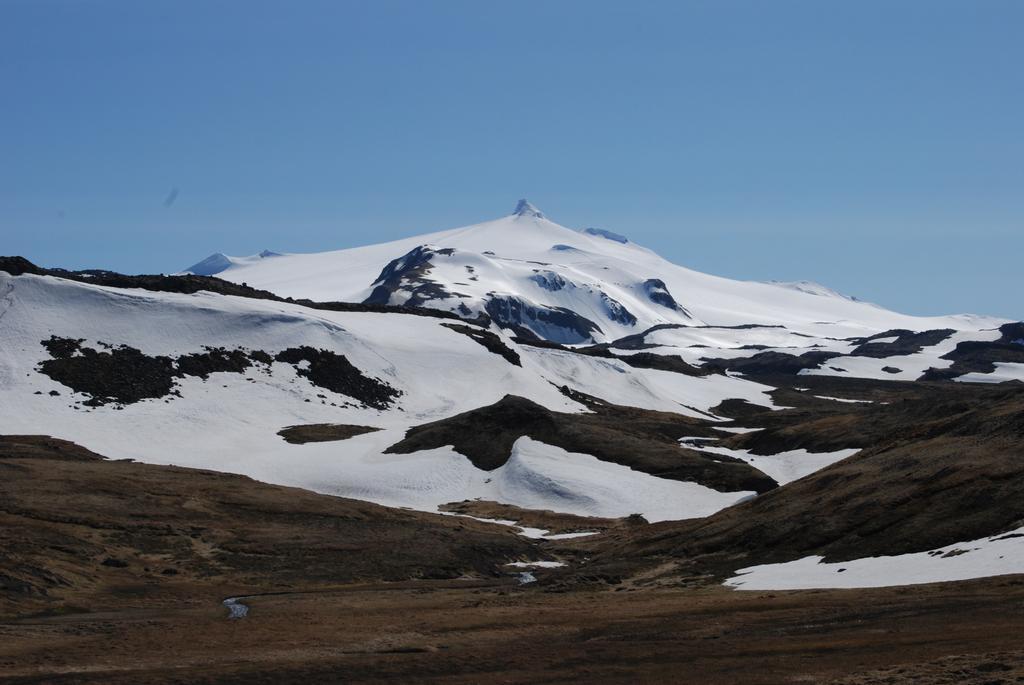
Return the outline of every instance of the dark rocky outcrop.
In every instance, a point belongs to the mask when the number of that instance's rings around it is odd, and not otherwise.
[[[512,330],[518,337],[543,339],[558,343],[573,344],[593,341],[593,334],[602,332],[597,324],[569,309],[539,305],[517,296],[507,295],[490,295],[485,304],[485,310],[489,317],[502,328]]]
[[[799,355],[770,351],[765,351],[749,357],[725,358],[702,358],[701,361],[705,362],[704,368],[733,371],[749,375],[772,374],[779,374],[796,375],[802,370],[819,368],[822,363],[840,356],[839,353],[817,351],[805,352]]]
[[[194,376],[207,379],[210,374],[218,372],[241,373],[251,367],[254,361],[259,361],[267,365],[272,361],[268,354],[259,351],[253,353],[240,349],[229,350],[222,347],[218,348],[206,347],[203,352],[183,355],[178,357],[176,361],[176,368],[180,375]]]
[[[545,270],[534,270],[534,275],[530,277],[530,280],[543,289],[548,291],[555,292],[564,289],[567,284],[566,280],[560,275],[554,272]]]
[[[623,337],[612,342],[610,347],[633,350],[655,347],[655,345],[646,343],[646,336],[654,332],[661,330],[666,330],[686,328],[683,324],[658,324],[642,332]]]
[[[467,457],[479,468],[489,470],[497,469],[508,460],[514,442],[523,435],[574,452],[586,454],[667,479],[696,482],[722,491],[753,490],[761,493],[776,486],[775,481],[742,461],[718,455],[709,455],[679,447],[679,437],[713,433],[699,421],[674,414],[613,405],[581,396],[593,413],[577,414],[554,412],[532,401],[517,396],[507,396],[497,403],[410,429],[403,440],[387,449],[391,453],[409,453],[450,445]]]
[[[600,297],[608,318],[620,324],[628,326],[634,326],[637,321],[636,317],[623,305],[619,302],[602,291]]]
[[[205,292],[248,298],[290,303],[313,309],[344,312],[399,313],[436,318],[458,320],[462,318],[453,312],[424,308],[378,304],[343,302],[316,302],[306,299],[283,298],[268,291],[255,289],[245,284],[238,284],[210,276],[188,275],[127,275],[109,271],[92,269],[75,271],[42,268],[21,257],[0,257],[0,270],[15,276],[27,274],[51,276],[79,282],[116,288],[135,288],[157,292],[172,292],[186,294]]]
[[[438,255],[448,256],[454,253],[452,248],[439,249],[423,245],[388,263],[373,284],[374,288],[369,297],[364,300],[364,304],[375,305],[388,305],[393,294],[400,291],[407,295],[405,306],[415,308],[421,307],[431,300],[447,298],[453,296],[444,287],[427,277],[433,267],[432,260]]]
[[[448,323],[443,323],[442,326],[467,336],[484,347],[489,351],[502,357],[515,366],[521,366],[520,356],[516,351],[507,346],[498,335],[490,331],[480,328],[460,324]]]
[[[41,342],[52,358],[40,363],[38,371],[77,392],[89,395],[86,406],[121,405],[178,394],[176,379],[192,376],[206,379],[213,373],[242,373],[257,363],[269,366],[274,360],[294,364],[309,362],[307,366],[296,371],[315,385],[352,397],[369,406],[380,409],[387,408],[400,393],[385,382],[365,376],[342,355],[309,347],[289,348],[272,357],[266,351],[206,347],[200,352],[173,357],[147,355],[127,345],[113,346],[99,343],[100,350],[83,345],[83,340],[53,336]]]
[[[629,242],[628,238],[620,234],[604,229],[593,227],[588,227],[583,230],[584,234],[595,236],[623,244],[628,244]]]
[[[640,352],[632,354],[625,354],[614,357],[636,368],[643,368],[674,372],[696,377],[710,375],[719,371],[711,368],[697,367],[690,364],[677,355],[664,355],[647,352]]]
[[[930,368],[918,380],[950,380],[968,373],[992,373],[995,369],[995,362],[1010,363],[1024,363],[1024,322],[1007,323],[999,328],[1001,335],[996,341],[966,341],[958,343],[954,349],[940,358],[952,360],[952,366],[942,369]]]
[[[565,352],[609,359],[615,359],[635,368],[645,368],[680,373],[691,376],[705,376],[720,372],[714,368],[697,367],[690,364],[677,355],[664,355],[647,352],[639,352],[631,354],[616,354],[611,351],[612,344],[603,343],[582,347],[569,347],[548,341],[532,338],[514,337],[517,344],[545,349],[553,349]]]
[[[365,375],[348,361],[346,357],[328,350],[318,349],[308,346],[302,346],[281,351],[273,358],[277,361],[298,365],[301,361],[309,362],[307,367],[297,367],[298,374],[309,379],[314,385],[355,398],[366,405],[378,409],[387,409],[401,393],[385,382]]]
[[[287,442],[293,444],[304,444],[314,442],[327,442],[345,440],[360,435],[382,430],[375,427],[341,424],[306,424],[285,427],[277,433]]]
[[[651,278],[644,281],[643,288],[651,301],[655,303],[690,317],[690,313],[675,300],[669,291],[663,280]]]
[[[1004,387],[888,382],[876,391],[868,381],[836,384],[865,391],[890,393],[890,404],[849,405],[824,411],[790,410],[769,413],[747,425],[767,424],[763,431],[730,437],[728,444],[765,454],[804,446],[812,452],[862,446],[861,452],[792,483],[698,521],[656,524],[616,550],[615,555],[645,554],[676,559],[689,566],[725,575],[745,566],[786,561],[819,554],[829,561],[926,551],[954,543],[1000,534],[1023,524],[1024,511],[1024,393]]]
[[[867,338],[857,339],[853,342],[861,342],[854,350],[850,352],[850,356],[861,356],[877,358],[885,358],[893,356],[904,356],[919,352],[925,347],[933,346],[945,340],[956,331],[949,329],[939,329],[917,332],[899,329],[886,331]],[[897,339],[890,342],[874,342],[878,339],[890,338],[895,336]]]
[[[44,343],[50,351],[56,350],[59,356],[40,362],[39,371],[54,380],[76,391],[89,395],[90,399],[84,403],[88,406],[99,406],[110,403],[129,404],[145,399],[163,397],[171,393],[175,386],[174,379],[176,375],[173,358],[163,356],[147,356],[137,349],[126,346],[115,347],[102,351],[82,346],[77,340],[52,338]]]

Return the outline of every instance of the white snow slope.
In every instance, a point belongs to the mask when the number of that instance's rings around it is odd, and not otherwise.
[[[822,557],[812,556],[784,563],[762,565],[741,569],[724,584],[743,590],[785,590],[827,588],[860,588],[905,585],[962,580],[1024,572],[1024,527],[1009,533],[955,544],[930,551],[891,556],[861,558],[846,562],[822,563]]]
[[[449,447],[406,455],[383,455],[410,427],[490,404],[511,393],[559,411],[587,411],[557,391],[561,384],[617,403],[708,418],[712,406],[736,396],[771,408],[766,386],[723,375],[695,378],[669,372],[633,368],[620,361],[508,344],[520,353],[523,367],[517,367],[465,336],[443,326],[444,320],[406,314],[320,311],[286,303],[201,293],[192,295],[108,288],[46,276],[0,274],[0,434],[48,434],[75,441],[106,456],[240,473],[263,481],[431,511],[440,504],[475,497],[565,512],[609,516],[639,513],[655,520],[704,516],[751,493],[722,493],[694,484],[669,481],[527,440],[519,441],[509,462],[495,472],[484,472]],[[214,373],[206,380],[190,376],[177,381],[181,397],[151,399],[125,405],[84,406],[85,397],[41,374],[36,366],[50,355],[40,343],[54,336],[85,339],[84,346],[129,345],[148,355],[177,355],[202,351],[205,346],[262,350],[272,355],[286,348],[307,345],[340,353],[365,374],[385,381],[403,393],[392,408],[377,411],[311,383],[290,364],[255,365],[243,373]],[[282,427],[310,423],[340,423],[378,427],[380,431],[337,442],[289,444],[276,434]]]
[[[968,315],[933,317],[905,316],[868,303],[856,301],[814,284],[769,283],[737,281],[704,274],[670,263],[646,248],[590,232],[575,231],[552,222],[523,201],[515,214],[480,224],[369,246],[314,254],[288,254],[270,259],[244,258],[216,275],[224,279],[266,289],[279,295],[321,301],[363,301],[372,291],[372,286],[385,265],[421,245],[455,249],[453,255],[436,259],[436,270],[428,277],[446,286],[449,291],[465,294],[468,305],[490,292],[514,294],[542,304],[567,307],[599,323],[605,333],[597,338],[607,340],[639,332],[659,323],[726,326],[751,324],[782,325],[792,332],[819,336],[842,337],[868,335],[890,329],[924,330],[942,328],[972,331],[996,326],[1004,320]],[[650,279],[660,279],[689,316],[652,301],[640,285]],[[603,310],[598,289],[626,307],[639,321],[632,327],[612,322]],[[562,278],[567,286],[552,292],[541,283],[553,274]],[[444,301],[428,304],[440,308],[454,308],[455,302]]]
[[[401,313],[334,312],[281,302],[200,293],[189,295],[105,287],[46,276],[0,274],[0,434],[47,434],[71,440],[106,456],[240,473],[267,482],[428,511],[448,502],[479,498],[530,508],[612,518],[638,512],[652,522],[705,516],[753,495],[667,480],[525,438],[517,440],[507,463],[488,473],[449,446],[410,454],[383,454],[411,427],[491,404],[508,395],[519,395],[558,412],[588,411],[558,391],[560,385],[618,404],[719,420],[710,412],[724,400],[738,398],[773,409],[768,387],[731,373],[700,377],[630,366],[624,361],[520,344],[495,323],[490,329],[521,357],[521,368],[434,318]],[[635,335],[644,345],[614,348],[619,356],[646,351],[677,356],[697,365],[705,358],[749,357],[759,351],[839,353],[845,355],[803,372],[912,380],[928,369],[950,366],[941,356],[966,340],[995,341],[1003,320],[971,316],[909,317],[846,297],[813,283],[771,284],[722,279],[677,266],[618,235],[597,229],[577,231],[554,224],[525,201],[513,215],[489,222],[373,246],[316,254],[262,254],[241,259],[217,254],[192,268],[289,297],[356,302],[367,299],[443,309],[472,319],[500,302],[511,311],[532,312],[520,326],[538,337],[569,344],[612,341]],[[245,372],[176,379],[179,396],[89,407],[81,396],[38,371],[50,354],[40,343],[52,336],[84,339],[84,346],[128,345],[148,355],[178,356],[217,347],[275,353],[304,345],[344,355],[363,374],[386,382],[401,393],[390,408],[377,410],[313,384],[290,363],[256,364]],[[930,554],[845,563],[843,573],[812,558],[750,570],[733,584],[742,588],[837,587],[836,583],[925,582],[1003,570],[1007,554],[1020,560],[1019,538],[980,541],[965,555]],[[703,446],[705,451],[737,456],[785,484],[847,456],[854,450],[812,455],[801,450],[766,456]],[[897,357],[849,356],[862,338],[893,330],[925,331],[942,328],[955,331],[940,342]],[[283,427],[315,423],[355,424],[380,429],[342,441],[290,445],[277,434]],[[1024,378],[1023,364],[999,363],[992,374],[971,373],[958,381],[998,381]],[[901,336],[886,334],[877,344],[891,344]]]
[[[966,314],[943,316],[909,316],[851,298],[814,283],[763,283],[734,281],[680,267],[612,232],[595,228],[572,230],[550,220],[524,200],[513,214],[496,220],[372,246],[312,254],[262,254],[249,257],[226,257],[218,253],[192,268],[287,297],[320,301],[372,302],[443,309],[470,318],[486,313],[507,330],[563,344],[606,343],[637,335],[646,352],[676,355],[697,366],[713,358],[749,357],[763,350],[798,355],[808,351],[844,354],[801,373],[896,380],[917,380],[929,369],[947,369],[953,361],[941,358],[959,342],[997,340],[1004,319]],[[951,337],[914,353],[882,357],[848,356],[860,344],[853,340],[896,330],[919,332],[951,328]],[[998,382],[1020,377],[1014,373],[976,374],[961,380]]]

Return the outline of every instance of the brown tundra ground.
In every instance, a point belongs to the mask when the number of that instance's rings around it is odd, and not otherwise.
[[[47,438],[0,438],[0,589],[0,682],[7,683],[666,683],[1024,683],[1024,575],[898,588],[785,592],[742,592],[646,570],[612,583],[572,571],[536,571],[539,582],[522,586],[506,564],[511,560],[566,559],[573,566],[600,550],[582,542],[540,543],[519,538],[507,528],[465,519],[416,513],[262,484],[239,476],[102,459],[74,445]],[[628,522],[582,521],[607,528],[608,538],[631,536]],[[249,615],[231,620],[222,600],[241,595]]]

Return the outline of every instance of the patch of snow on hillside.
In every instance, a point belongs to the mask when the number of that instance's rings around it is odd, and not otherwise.
[[[478,496],[529,509],[538,509],[606,518],[616,518],[638,513],[651,522],[683,519],[707,516],[753,494],[749,492],[721,492],[693,483],[663,479],[616,464],[601,461],[590,455],[572,453],[523,436],[515,442],[509,462],[490,474],[489,493]]]
[[[999,383],[1009,381],[1017,381],[1024,382],[1024,363],[1000,362],[994,362],[995,370],[989,373],[973,372],[958,377],[953,380],[960,382],[991,383]]]
[[[1024,573],[1024,527],[1009,533],[955,544],[930,551],[891,556],[869,557],[844,562],[824,563],[821,556],[810,556],[789,562],[754,566],[738,570],[736,575],[724,583],[739,590],[788,590],[830,588],[868,588],[964,580],[1001,575]]]
[[[859,449],[851,448],[825,453],[813,453],[803,449],[791,450],[769,455],[755,455],[744,449],[736,449],[714,446],[695,445],[691,448],[705,452],[738,458],[761,471],[782,485],[801,478],[857,453]]]
[[[952,361],[940,357],[954,350],[959,342],[974,341],[994,341],[1000,339],[1001,333],[998,329],[974,331],[957,331],[941,342],[910,355],[896,355],[879,358],[863,356],[848,356],[827,361],[819,369],[805,369],[800,371],[800,375],[849,376],[882,380],[916,380],[930,368],[943,369],[952,365]],[[887,368],[900,369],[895,374],[882,369]],[[844,372],[836,371],[831,367],[844,369]]]

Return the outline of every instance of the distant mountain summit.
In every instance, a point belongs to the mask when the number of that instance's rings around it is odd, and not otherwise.
[[[543,213],[527,200],[525,199],[520,199],[517,204],[513,214],[516,216],[522,216],[541,219],[545,218]]]
[[[641,335],[657,326],[661,332],[651,340],[669,339],[666,327],[688,329],[698,326],[778,326],[812,339],[864,337],[886,330],[960,329],[999,325],[997,321],[954,317],[913,318],[849,298],[818,284],[741,282],[703,274],[672,263],[627,239],[624,234],[601,228],[571,229],[553,222],[528,199],[520,199],[511,214],[496,220],[370,246],[320,253],[230,257],[218,253],[187,269],[191,273],[212,275],[294,298],[438,309],[472,321],[489,321],[522,338],[564,344],[610,343],[626,337]],[[786,342],[787,346],[803,348],[806,338]]]
[[[245,257],[231,257],[219,252],[213,254],[182,271],[181,273],[205,276],[211,276],[219,274],[231,268],[244,266],[266,258],[283,256],[281,254],[268,250],[264,250],[256,255]]]

